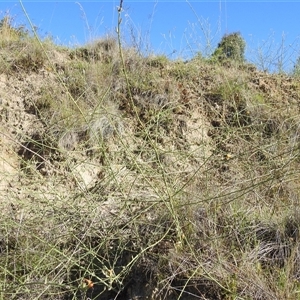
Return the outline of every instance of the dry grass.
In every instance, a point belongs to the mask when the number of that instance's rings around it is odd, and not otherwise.
[[[278,299],[299,299],[299,243],[299,79],[286,76],[259,72],[253,66],[226,61],[221,64],[199,58],[187,62],[171,61],[162,56],[143,57],[133,49],[119,48],[120,40],[108,37],[74,50],[60,48],[48,41],[41,42],[27,35],[21,36],[8,26],[2,28],[0,53],[2,63],[1,92],[1,176],[8,180],[1,180],[0,279],[0,299]]]

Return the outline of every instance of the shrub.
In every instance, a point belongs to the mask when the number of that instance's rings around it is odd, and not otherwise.
[[[219,44],[217,48],[213,54],[213,57],[218,59],[219,60],[223,60],[227,58],[242,62],[245,60],[244,55],[245,48],[246,44],[244,40],[239,32],[224,35]]]
[[[292,74],[293,76],[300,77],[300,57],[298,57],[293,69]]]

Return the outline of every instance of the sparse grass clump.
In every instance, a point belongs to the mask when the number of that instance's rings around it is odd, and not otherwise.
[[[0,52],[1,66],[1,72],[6,74],[24,72],[37,72],[45,66],[47,55],[45,52],[47,48],[51,42],[45,42],[44,45],[45,49],[42,49],[39,42],[37,41],[35,37],[31,36],[27,30],[24,26],[13,26],[12,22],[13,22],[12,18],[6,15],[0,22],[0,42],[1,48]]]

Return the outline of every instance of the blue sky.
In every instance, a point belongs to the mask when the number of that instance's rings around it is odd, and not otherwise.
[[[200,51],[204,54],[209,54],[216,46],[224,34],[237,31],[241,33],[247,44],[246,56],[248,60],[272,71],[282,66],[285,70],[290,70],[296,59],[300,54],[300,28],[299,23],[300,1],[234,1],[224,0],[206,1],[184,0],[166,1],[162,0],[152,1],[135,1],[124,0],[122,15],[122,34],[128,44],[134,44],[147,53],[153,52],[166,55],[171,58],[179,58],[188,59]],[[40,36],[51,35],[56,43],[72,46],[81,45],[94,39],[114,32],[117,24],[117,7],[120,2],[115,0],[109,1],[33,1],[23,0],[23,4],[33,24],[38,27]],[[19,1],[0,1],[0,12],[2,16],[8,11],[14,18],[16,24],[28,24],[27,20]]]

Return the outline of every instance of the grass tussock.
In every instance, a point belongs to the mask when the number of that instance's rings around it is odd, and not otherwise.
[[[265,299],[298,299],[300,288],[299,221],[299,78],[261,72],[243,61],[194,59],[186,62],[170,60],[164,56],[143,56],[133,48],[119,48],[120,38],[107,37],[75,49],[66,49],[19,32],[7,22],[1,25],[0,53],[1,65],[1,164],[0,289],[0,299]]]

